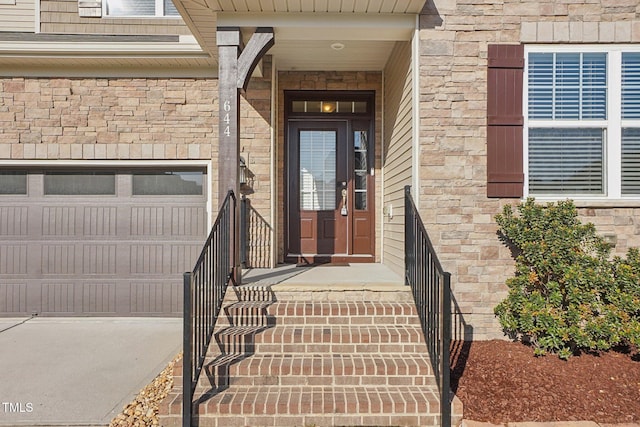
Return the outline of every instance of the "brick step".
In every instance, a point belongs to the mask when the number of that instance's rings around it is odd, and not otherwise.
[[[312,344],[327,343],[356,344],[378,343],[382,344],[405,343],[423,343],[424,339],[420,325],[386,325],[377,323],[372,325],[331,325],[327,326],[321,325],[298,326],[294,325],[284,325],[266,329],[256,336],[256,343],[273,344],[290,344],[299,343]]]
[[[413,296],[409,287],[399,284],[391,286],[387,285],[383,288],[378,287],[374,288],[360,285],[352,286],[345,286],[340,289],[329,290],[313,289],[306,285],[301,284],[285,287],[278,285],[274,286],[274,293],[277,300],[281,302],[288,301],[306,301],[323,302],[330,301],[343,302],[347,301],[360,302],[396,302],[413,303]]]
[[[268,307],[275,303],[269,301],[240,301],[225,305],[219,318],[219,325],[244,326],[269,326],[275,325],[276,320],[273,315],[268,313]]]
[[[330,325],[318,326],[283,325],[275,327],[245,326],[221,326],[216,331],[215,342],[220,350],[213,356],[217,358],[217,353],[228,354],[251,354],[255,353],[272,354],[276,353],[289,354],[303,353],[312,354],[324,352],[331,353],[348,353],[352,352],[369,353],[396,353],[400,351],[426,353],[426,349],[423,336],[419,325],[388,326],[382,325]]]
[[[254,326],[261,325],[265,326],[284,325],[394,325],[419,325],[419,319],[414,305],[406,303],[390,303],[372,302],[368,303],[356,302],[305,302],[287,301],[281,302],[259,301],[239,301],[224,306],[218,321],[218,326]]]
[[[368,301],[279,301],[269,306],[268,310],[269,314],[277,316],[310,317],[316,317],[320,316],[324,317],[353,316],[411,316],[416,315],[415,305],[410,302],[390,302]]]
[[[207,367],[216,384],[224,383],[233,386],[279,385],[285,386],[298,385],[356,386],[376,385],[435,385],[428,357],[420,354],[345,354],[343,355],[298,355],[294,356],[282,355],[255,355],[230,365],[223,357]]]
[[[275,295],[270,286],[242,285],[230,289],[230,291],[234,293],[239,301],[264,301],[273,302],[276,300]]]
[[[249,355],[254,353],[256,348],[255,341],[258,336],[269,328],[262,326],[221,326],[217,327],[214,336],[215,341],[211,344],[208,353],[212,353],[215,358],[220,354],[242,354]],[[211,345],[217,345],[217,349],[212,349]]]
[[[396,386],[374,387],[352,386],[260,386],[235,388],[215,395],[199,405],[196,412],[202,422],[206,419],[207,425],[230,426],[246,425],[257,426],[314,425],[319,426],[352,425],[399,425],[422,426],[437,425],[438,407],[437,388],[429,386]],[[211,421],[217,419],[217,425]]]

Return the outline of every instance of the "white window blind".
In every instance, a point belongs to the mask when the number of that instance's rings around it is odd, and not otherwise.
[[[336,131],[301,131],[299,136],[300,168],[300,209],[317,211],[335,209],[336,203]]]
[[[622,131],[622,194],[627,195],[636,195],[640,194],[640,128],[624,128]]]
[[[124,17],[147,16],[180,16],[171,0],[106,0],[105,12],[107,16],[120,16]]]
[[[575,128],[536,128],[529,130],[529,193],[542,195],[553,194],[602,194],[604,185],[603,176],[603,129]]]
[[[171,0],[164,0],[164,15],[167,16],[179,16],[179,13]]]
[[[622,53],[622,103],[621,107],[623,119],[640,119],[640,53],[634,52],[632,53]]]
[[[607,72],[606,67],[607,57],[606,53],[530,53],[528,64],[528,119],[566,120],[605,119],[607,107],[606,99],[607,95]]]

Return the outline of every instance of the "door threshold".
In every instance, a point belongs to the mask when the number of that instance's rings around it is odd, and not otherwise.
[[[351,263],[376,263],[374,255],[321,255],[315,254],[311,255],[297,254],[288,254],[285,258],[285,262],[302,266],[325,265],[345,266]]]

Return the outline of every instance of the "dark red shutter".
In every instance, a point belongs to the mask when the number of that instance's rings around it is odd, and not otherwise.
[[[522,109],[523,95],[524,45],[488,45],[487,104],[487,197],[522,197],[524,184],[523,163],[523,113]]]

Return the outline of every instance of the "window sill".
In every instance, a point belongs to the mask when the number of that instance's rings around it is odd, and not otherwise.
[[[603,209],[610,208],[640,208],[640,198],[634,199],[579,199],[568,197],[564,198],[560,197],[539,197],[529,196],[536,199],[534,200],[539,203],[557,202],[563,200],[572,200],[574,204],[577,208],[599,208]],[[522,200],[525,201],[526,197]]]

